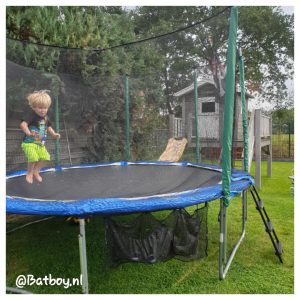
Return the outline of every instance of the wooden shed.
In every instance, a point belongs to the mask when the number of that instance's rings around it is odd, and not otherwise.
[[[223,131],[223,116],[225,92],[222,86],[219,93],[213,78],[203,78],[198,81],[198,113],[197,111],[200,142],[201,151],[202,155],[211,157],[213,152],[216,159],[220,156]],[[174,94],[182,108],[182,116],[179,118],[174,118],[174,137],[187,137],[189,147],[195,147],[196,130],[195,129],[195,115],[194,92],[194,84],[192,84]],[[236,156],[240,157],[242,153],[243,143],[243,139],[242,118],[240,92],[236,92],[235,111],[233,145]],[[248,107],[248,100],[252,97],[250,94],[246,94],[246,104]]]

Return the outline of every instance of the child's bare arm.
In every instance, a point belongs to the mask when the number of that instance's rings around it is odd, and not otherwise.
[[[36,134],[32,132],[29,130],[29,128],[27,122],[23,121],[20,123],[20,127],[23,132],[28,136],[33,136]]]
[[[51,126],[49,126],[47,130],[48,134],[50,134],[53,138],[58,139],[60,138],[60,134],[55,132]]]

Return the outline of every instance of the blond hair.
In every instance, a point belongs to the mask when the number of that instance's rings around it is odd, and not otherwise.
[[[49,108],[51,104],[51,98],[47,92],[50,92],[47,90],[42,90],[38,91],[35,91],[27,96],[27,100],[30,107],[45,107]]]

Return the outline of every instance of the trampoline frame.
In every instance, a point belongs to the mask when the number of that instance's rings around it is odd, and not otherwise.
[[[220,236],[219,245],[219,279],[221,280],[225,279],[225,277],[228,271],[236,253],[241,243],[245,236],[246,230],[248,200],[247,199],[247,190],[242,192],[242,231],[240,235],[238,240],[233,248],[231,253],[227,259],[227,208],[224,203],[224,201],[220,198],[220,217],[219,224],[220,222],[219,231]],[[80,218],[79,223],[80,228],[80,232],[78,236],[79,242],[80,264],[81,268],[82,280],[82,293],[89,294],[88,275],[86,244],[85,225],[85,219]]]
[[[246,230],[246,224],[248,216],[248,203],[247,190],[242,191],[242,230],[238,240],[232,250],[228,258],[227,257],[227,211],[228,207],[224,203],[223,199],[220,199],[220,226],[219,255],[219,279],[224,280],[227,273],[235,255],[241,243],[245,236]]]
[[[235,182],[239,180],[247,179],[247,181],[241,185],[239,190],[231,190],[231,196],[236,196],[242,193],[242,230],[241,234],[228,259],[227,258],[227,211],[228,207],[225,204],[222,197],[222,188],[220,183],[220,185],[218,193],[216,193],[215,197],[208,200],[177,207],[162,208],[155,210],[147,210],[149,211],[153,211],[169,209],[179,209],[184,207],[191,206],[215,200],[220,199],[219,232],[220,237],[219,240],[219,279],[224,279],[239,246],[245,235],[247,216],[247,189],[255,183],[250,175],[243,171],[233,170],[232,177],[232,184],[235,185]],[[52,168],[45,169],[41,172],[53,172],[63,170],[68,170],[82,168],[91,168],[113,166],[147,165],[173,166],[190,167],[202,168],[218,172],[222,172],[220,166],[201,164],[196,164],[184,162],[172,163],[174,162],[115,162],[113,163],[105,163],[88,165],[65,167],[60,167],[59,170]],[[79,216],[79,232],[78,237],[80,261],[80,266],[82,277],[82,293],[87,294],[89,293],[88,273],[88,267],[86,243],[85,218],[88,214]],[[16,171],[7,175],[7,179],[26,175],[26,171]],[[7,200],[12,200],[13,197],[7,196]],[[130,211],[126,213],[135,213],[138,211]]]
[[[220,198],[220,217],[219,224],[220,222],[219,231],[220,236],[219,245],[219,279],[221,280],[225,279],[225,277],[228,271],[236,253],[241,243],[245,236],[246,231],[247,213],[248,200],[247,199],[247,190],[242,192],[242,231],[240,235],[238,240],[232,250],[228,258],[227,257],[227,208],[224,203],[224,201]],[[78,236],[79,242],[80,263],[82,278],[82,293],[87,294],[89,293],[88,274],[87,259],[86,242],[85,225],[85,221],[84,217],[79,219],[80,232]]]
[[[124,197],[115,197],[111,198],[107,197],[100,198],[94,197],[69,200],[57,199],[50,200],[44,199],[16,196],[8,194],[5,199],[7,204],[6,211],[10,213],[44,215],[86,216],[93,214],[111,215],[116,214],[164,210],[182,208],[218,199],[223,196],[221,180],[218,184],[214,184],[207,186],[202,186],[179,192],[167,192],[164,194],[159,194],[150,196]],[[53,173],[63,171],[70,171],[76,169],[104,168],[108,167],[151,166],[160,166],[190,168],[195,168],[213,171],[222,174],[221,166],[183,162],[144,162],[126,162],[122,161],[120,162],[94,164],[55,168],[44,169],[42,173]],[[237,195],[254,183],[253,178],[246,172],[239,170],[232,170],[232,174],[230,196],[232,197]],[[17,177],[25,176],[26,171],[18,171],[7,174],[7,180],[12,180]]]
[[[226,82],[224,130],[224,137],[223,137],[226,146],[222,153],[223,163],[223,175],[222,179],[223,183],[223,190],[224,194],[214,198],[215,199],[220,198],[220,226],[219,255],[219,278],[224,279],[234,257],[236,252],[240,245],[245,235],[247,216],[247,190],[251,184],[245,187],[240,193],[242,193],[242,232],[228,259],[227,258],[227,207],[229,198],[237,194],[237,191],[233,191],[233,195],[231,192],[230,187],[231,180],[229,170],[231,171],[230,161],[230,156],[232,145],[232,127],[233,107],[232,105],[234,97],[235,62],[236,48],[237,22],[237,8],[232,6],[231,10],[229,32],[229,47],[227,55],[228,62],[227,64],[228,68],[226,78]],[[85,220],[82,216],[79,222],[80,230],[79,237],[80,262],[83,281],[82,289],[83,293],[88,293],[88,274],[86,248]],[[129,142],[127,137],[126,142],[127,149],[129,149]],[[126,94],[128,94],[128,85],[127,83]],[[127,124],[127,130],[129,128],[128,123]],[[60,125],[57,122],[57,127]],[[128,98],[126,102],[128,105]],[[127,160],[131,160],[128,157]],[[130,119],[126,118],[127,121]],[[191,206],[195,204],[190,204]]]

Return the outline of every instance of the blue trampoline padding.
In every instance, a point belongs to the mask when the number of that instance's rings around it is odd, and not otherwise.
[[[7,190],[6,203],[6,209],[7,213],[31,215],[40,215],[85,216],[94,214],[107,215],[122,214],[153,211],[182,208],[218,199],[223,196],[222,189],[222,184],[219,182],[215,182],[211,185],[207,186],[200,186],[192,189],[160,194],[132,197],[106,197],[84,198],[63,200],[58,198],[49,200],[40,198],[35,198],[18,196],[14,196],[14,193]],[[139,168],[139,174],[147,173],[147,168],[152,167],[155,171],[156,166],[181,167],[173,169],[180,172],[187,171],[181,168],[193,168],[192,171],[197,172],[208,172],[212,171],[213,175],[221,175],[222,170],[219,166],[199,164],[195,164],[184,162],[177,163],[161,162],[117,162],[111,163],[66,167],[62,167],[62,172],[66,171],[68,175],[77,170],[89,170],[105,172],[108,171],[105,167],[109,167],[117,174],[125,168]],[[254,184],[253,178],[247,173],[243,171],[232,170],[231,195],[233,197],[239,194]],[[14,180],[19,179],[25,180],[26,171],[18,171],[7,175],[7,180],[13,188],[15,187]],[[43,170],[44,175],[47,174],[52,177],[57,172],[54,168]],[[134,186],[129,188],[134,192]],[[80,187],[80,182],[76,184]],[[195,176],[192,175],[193,181]],[[118,185],[117,181],[116,190]]]

